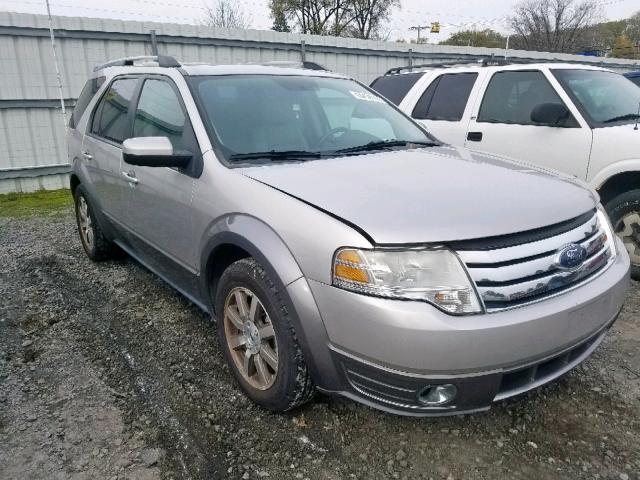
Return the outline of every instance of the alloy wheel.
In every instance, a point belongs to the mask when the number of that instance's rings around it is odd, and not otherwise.
[[[631,262],[635,265],[640,265],[640,212],[630,212],[621,218],[616,227],[616,233],[624,244],[630,256]]]
[[[80,195],[78,202],[78,221],[80,229],[80,234],[88,250],[92,250],[94,243],[94,231],[91,216],[89,212],[89,208],[84,196]]]
[[[226,297],[224,309],[224,329],[226,342],[235,364],[245,381],[255,388],[261,390],[266,390],[274,384],[278,369],[278,346],[272,322],[264,306],[255,293],[243,287],[238,287],[231,290]]]

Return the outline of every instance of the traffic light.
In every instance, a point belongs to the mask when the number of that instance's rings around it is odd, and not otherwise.
[[[432,22],[431,25],[431,33],[440,33],[440,23],[438,22]]]

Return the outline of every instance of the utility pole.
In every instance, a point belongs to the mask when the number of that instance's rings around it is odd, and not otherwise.
[[[49,23],[49,30],[53,54],[55,68],[58,85],[63,123],[66,131],[67,125],[66,110],[64,100],[63,90],[61,76],[58,61],[56,49],[55,38],[53,29],[53,25],[50,7],[49,0],[45,0],[47,11]]]
[[[420,44],[421,42],[421,36],[420,34],[421,30],[426,29],[430,29],[432,25],[416,25],[418,26],[413,26],[408,29],[411,31],[417,31],[417,43]]]

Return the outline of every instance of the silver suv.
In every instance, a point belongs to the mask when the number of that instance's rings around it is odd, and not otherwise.
[[[596,195],[579,182],[528,166],[441,144],[397,108],[360,83],[330,72],[256,65],[232,66],[181,65],[172,57],[123,59],[98,67],[81,94],[71,120],[68,141],[73,170],[71,179],[81,243],[91,260],[103,260],[120,247],[216,319],[222,350],[241,388],[256,403],[274,411],[287,411],[310,399],[316,390],[347,397],[384,410],[409,415],[444,415],[488,409],[493,402],[529,391],[566,373],[593,352],[620,311],[629,281],[629,258],[600,207]]]

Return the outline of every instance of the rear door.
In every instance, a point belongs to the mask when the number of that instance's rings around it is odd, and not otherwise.
[[[509,70],[497,71],[490,77],[483,95],[479,96],[470,121],[465,145],[469,148],[528,162],[567,173],[582,179],[586,179],[592,140],[592,132],[570,101],[566,101],[564,92],[559,93],[554,86],[556,81],[547,77],[543,71],[536,69],[530,70]],[[531,114],[534,108],[542,103],[564,104],[569,110],[571,115],[556,126],[541,125],[531,120]]]
[[[177,87],[168,76],[149,76],[144,79],[138,100],[134,110],[132,137],[168,137],[175,151],[188,151],[193,154],[190,166],[185,169],[158,167],[133,166],[123,162],[121,166],[122,174],[129,179],[129,187],[126,191],[126,222],[129,232],[129,242],[151,267],[161,274],[174,280],[183,288],[192,288],[182,282],[196,272],[196,243],[193,230],[192,199],[195,178],[201,174],[201,153]]]
[[[477,94],[476,84],[478,80],[478,72],[461,72],[459,73],[449,73],[438,75],[426,88],[411,111],[411,116],[425,126],[427,130],[443,142],[458,146],[464,146],[467,129],[468,119],[472,105],[472,101]]]
[[[120,174],[120,165],[122,157],[122,143],[129,135],[131,127],[131,104],[139,81],[139,77],[117,77],[106,90],[99,101],[89,121],[82,145],[81,161],[85,164],[91,185],[95,191],[102,210],[105,215],[120,225],[124,221],[125,211],[125,193],[129,183]]]

